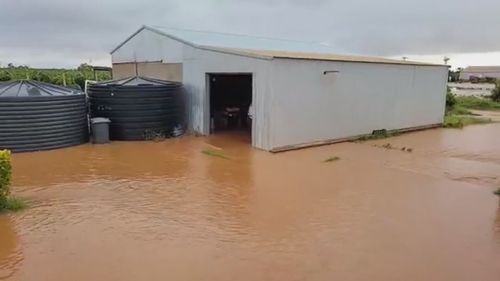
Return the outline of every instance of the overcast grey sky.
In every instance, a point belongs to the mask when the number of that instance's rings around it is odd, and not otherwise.
[[[61,0],[0,0],[0,64],[5,65],[10,62],[39,67],[73,67],[82,62],[90,62],[94,64],[110,64],[109,51],[143,24],[189,29],[214,31],[311,41],[331,44],[337,52],[345,53],[397,57],[405,55],[421,59],[439,59],[444,55],[450,55],[452,64],[500,64],[500,37],[497,33],[500,28],[500,0],[473,1],[469,0],[341,0],[188,0],[87,0],[83,1]]]

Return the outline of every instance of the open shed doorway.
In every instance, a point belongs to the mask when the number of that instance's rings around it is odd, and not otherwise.
[[[252,107],[253,79],[252,74],[244,73],[231,74],[225,73],[220,74],[208,74],[210,105],[210,134],[224,133],[231,134],[246,135],[251,142],[253,112]]]

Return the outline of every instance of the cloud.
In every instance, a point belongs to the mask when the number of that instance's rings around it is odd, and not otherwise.
[[[81,2],[60,0],[0,0],[0,63],[14,62],[37,66],[73,66],[79,62],[91,60],[109,64],[109,51],[116,45],[143,24],[167,26],[181,28],[218,31],[328,43],[341,53],[389,56],[396,56],[404,54],[428,55],[449,53],[490,52],[500,51],[500,37],[495,36],[495,31],[500,29],[500,22],[497,15],[500,8],[500,0],[484,0],[479,3],[468,0],[422,0],[418,1],[392,0],[353,0],[349,1],[325,0],[279,0],[275,1],[253,0],[146,0],[139,1],[117,0],[89,0]]]

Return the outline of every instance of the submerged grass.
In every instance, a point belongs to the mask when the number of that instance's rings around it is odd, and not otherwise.
[[[391,137],[400,135],[402,133],[398,130],[376,130],[378,131],[374,131],[372,134],[359,137],[357,140],[358,141],[363,141],[372,140],[383,139]]]
[[[341,158],[337,156],[332,156],[334,157],[330,157],[324,160],[323,162],[325,163],[334,162],[340,160]]]
[[[221,153],[213,150],[207,149],[203,150],[202,149],[202,153],[208,156],[224,159],[229,159],[228,157]]]
[[[2,204],[2,209],[0,210],[0,214],[2,212],[10,211],[8,212],[17,212],[25,209],[27,206],[26,202],[22,199],[17,197],[7,197]]]
[[[500,188],[498,188],[495,192],[494,190],[494,194],[498,196],[500,196]]]
[[[461,106],[455,106],[447,112],[447,115],[476,115],[466,108]]]
[[[491,123],[492,121],[491,119],[459,115],[446,115],[444,120],[443,127],[448,128],[462,128],[469,125],[478,124],[482,124]]]
[[[469,125],[490,123],[493,121],[487,118],[475,117],[478,115],[471,112],[470,109],[481,110],[500,110],[500,102],[496,102],[492,100],[484,98],[472,96],[452,96],[453,101],[447,108],[446,114],[444,120],[443,127],[448,128],[462,128]]]

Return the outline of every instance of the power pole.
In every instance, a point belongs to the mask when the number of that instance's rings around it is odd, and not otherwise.
[[[447,65],[448,65],[448,63],[450,59],[449,57],[445,56],[444,55],[443,61],[444,59],[444,64]]]

